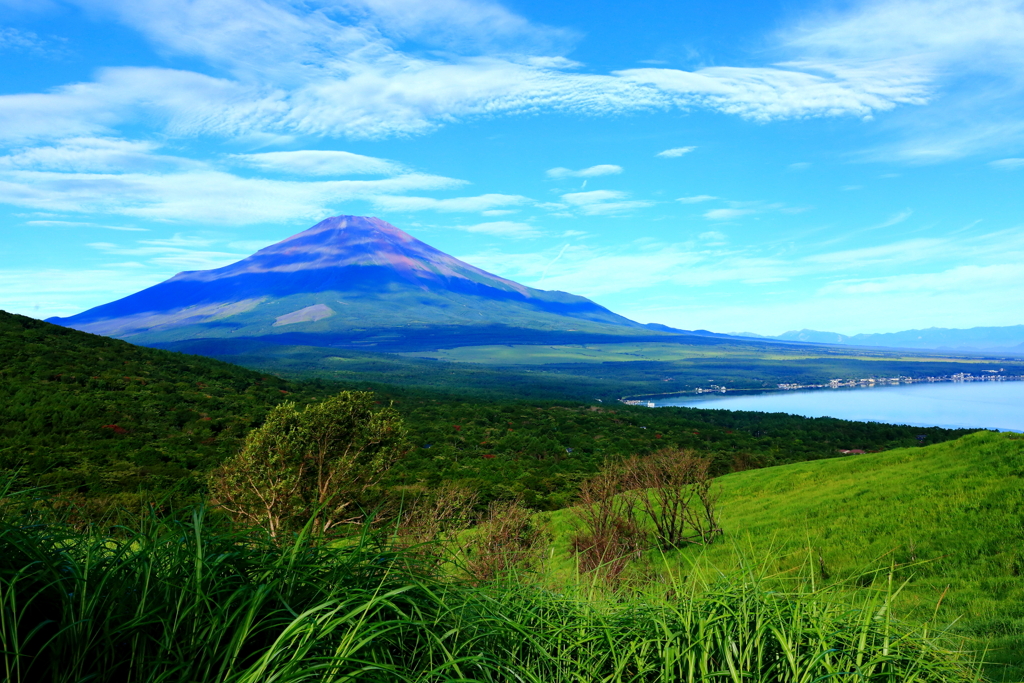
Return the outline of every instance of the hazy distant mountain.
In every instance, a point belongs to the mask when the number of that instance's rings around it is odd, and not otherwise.
[[[772,338],[788,341],[801,341],[815,343],[823,343],[840,344],[851,343],[849,337],[836,333],[818,331],[805,329],[797,331],[790,331]]]
[[[183,272],[166,281],[132,295],[67,318],[51,318],[49,322],[146,345],[201,339],[259,339],[283,343],[326,345],[352,342],[371,344],[406,338],[441,340],[456,336],[477,343],[521,341],[535,337],[557,339],[583,335],[654,336],[662,334],[614,313],[588,299],[563,292],[537,290],[491,274],[433,248],[380,219],[340,215],[329,219],[235,263],[215,270]]]
[[[790,331],[777,336],[766,336],[749,333],[734,333],[735,335],[769,339],[879,347],[974,351],[1003,351],[1024,352],[1024,325],[1002,327],[978,327],[967,329],[931,328],[889,333],[847,335],[805,329],[797,331]]]

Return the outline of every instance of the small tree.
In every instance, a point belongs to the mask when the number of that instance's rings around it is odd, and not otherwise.
[[[510,500],[492,501],[476,529],[477,533],[467,551],[466,569],[479,581],[490,581],[518,566],[528,568],[537,557],[537,546],[542,534],[530,510],[523,506],[520,498]]]
[[[717,490],[713,485],[710,459],[696,456],[693,451],[667,448],[642,458],[633,457],[624,464],[624,468],[633,475],[633,487],[646,490],[640,497],[642,505],[653,526],[659,544],[665,548],[677,548],[686,543],[710,544],[722,531],[716,516]],[[687,528],[697,536],[686,536]]]
[[[285,531],[309,524],[315,533],[325,534],[341,524],[358,519],[356,506],[399,457],[404,434],[398,415],[391,407],[375,408],[373,393],[347,391],[301,410],[290,402],[279,405],[270,412],[264,424],[248,434],[241,452],[212,473],[210,484],[213,502],[239,519],[263,526],[275,538]]]
[[[581,569],[585,571],[602,570],[608,580],[615,580],[625,568],[629,560],[638,558],[646,543],[646,535],[637,516],[637,500],[639,496],[632,473],[620,464],[608,467],[581,483],[578,506],[574,510],[579,528],[572,540],[572,547],[579,556]]]

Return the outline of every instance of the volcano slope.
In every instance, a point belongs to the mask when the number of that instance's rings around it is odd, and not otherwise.
[[[382,220],[355,216],[333,217],[231,265],[212,270],[183,272],[150,288],[68,318],[50,318],[48,322],[150,346],[197,340],[258,340],[278,344],[317,346],[419,347],[428,348],[461,344],[528,342],[565,343],[599,339],[671,338],[672,334],[649,329],[578,295],[530,288],[471,266],[430,246]]]

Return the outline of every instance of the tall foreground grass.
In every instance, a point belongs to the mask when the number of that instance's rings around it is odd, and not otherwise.
[[[129,682],[466,681],[524,681],[540,683],[596,681],[974,681],[978,675],[965,656],[944,648],[931,634],[911,630],[889,618],[888,602],[896,590],[867,591],[853,604],[839,592],[821,588],[788,594],[764,590],[756,580],[738,577],[654,603],[628,599],[600,600],[543,591],[518,578],[477,587],[429,575],[413,560],[423,553],[394,552],[370,535],[337,547],[310,544],[303,536],[284,546],[212,524],[202,508],[183,521],[144,520],[114,536],[7,516],[0,527],[0,676],[15,683],[105,681]]]

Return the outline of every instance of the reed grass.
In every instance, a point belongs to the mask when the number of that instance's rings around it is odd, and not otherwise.
[[[951,682],[980,680],[974,657],[951,646],[944,635],[910,627],[892,618],[889,608],[900,588],[885,582],[856,596],[806,583],[791,592],[768,588],[754,572],[724,576],[704,585],[670,579],[661,598],[623,593],[601,596],[581,588],[556,593],[538,588],[528,576],[511,573],[483,585],[437,575],[422,553],[392,549],[381,536],[367,532],[345,543],[323,546],[300,534],[284,545],[249,531],[232,530],[198,509],[177,519],[140,518],[135,525],[114,530],[76,529],[55,520],[42,520],[8,512],[0,524],[0,676],[13,683],[316,682],[386,681],[589,682],[691,681],[812,683],[826,681]]]

